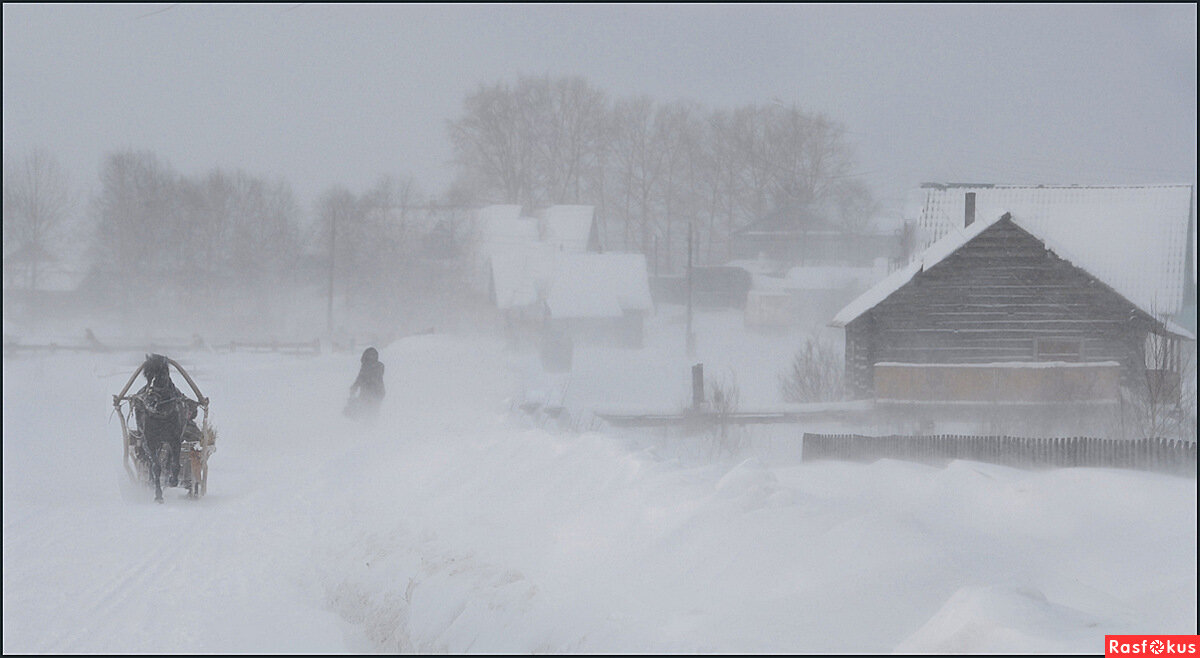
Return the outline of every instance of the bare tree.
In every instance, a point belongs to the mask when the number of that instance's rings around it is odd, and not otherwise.
[[[797,351],[788,370],[780,376],[780,385],[783,398],[789,402],[803,403],[835,401],[841,399],[843,392],[843,359],[839,350],[828,342],[813,338],[809,338],[802,349]]]
[[[533,204],[534,163],[536,144],[531,98],[534,90],[528,85],[515,90],[502,83],[480,88],[464,100],[464,113],[462,117],[449,123],[448,127],[460,179],[476,192],[479,202]]]
[[[700,211],[696,198],[703,198],[704,190],[700,183],[697,158],[700,135],[697,106],[684,102],[676,102],[658,107],[655,114],[653,142],[663,155],[661,184],[657,195],[655,231],[659,239],[660,247],[654,257],[661,259],[667,272],[673,271],[676,262],[685,263],[688,225],[693,224]]]
[[[613,191],[620,199],[620,204],[614,204],[614,211],[623,226],[623,242],[626,247],[633,246],[646,255],[653,253],[653,209],[664,168],[665,155],[656,142],[658,136],[654,129],[655,103],[647,96],[620,101],[614,107],[612,140]]]
[[[107,155],[100,171],[101,190],[92,201],[97,233],[92,248],[96,279],[128,320],[145,327],[148,321],[171,319],[174,323],[183,322],[193,331],[209,326],[228,327],[218,311],[223,309],[241,318],[256,313],[261,329],[282,296],[276,294],[283,283],[292,283],[300,248],[297,209],[289,186],[284,182],[271,182],[240,171],[213,170],[200,179],[181,176],[151,152],[126,151]]]
[[[173,280],[178,266],[178,258],[183,247],[178,220],[183,211],[179,202],[179,177],[172,168],[148,151],[126,151],[108,155],[100,169],[101,190],[91,204],[96,218],[96,239],[93,243],[93,265],[109,273],[108,284],[124,307],[131,308],[135,295],[141,309],[165,291],[167,283]]]
[[[1138,438],[1177,438],[1190,439],[1196,436],[1197,405],[1196,388],[1196,342],[1162,333],[1151,332],[1147,335],[1144,345],[1145,368],[1143,379],[1135,381],[1132,386],[1126,386],[1122,392],[1122,406],[1126,422],[1126,433],[1132,433]]]
[[[842,127],[826,117],[777,103],[710,112],[688,102],[661,104],[646,96],[618,99],[610,105],[603,94],[579,78],[521,77],[514,85],[483,86],[464,101],[464,116],[448,124],[458,170],[456,193],[475,202],[519,204],[531,208],[554,203],[589,203],[598,207],[597,218],[604,224],[606,243],[640,251],[669,271],[685,245],[683,223],[693,226],[703,260],[711,262],[729,258],[732,232],[777,210],[800,221],[837,224],[851,231],[861,230],[876,210],[866,186],[853,179],[853,156]]]
[[[744,225],[762,217],[771,209],[773,192],[779,178],[777,169],[778,153],[770,144],[769,123],[770,111],[755,104],[734,110],[731,126],[737,176],[736,201],[735,211],[739,213],[738,225]]]
[[[592,87],[581,77],[527,80],[522,83],[537,91],[535,109],[537,116],[538,138],[537,143],[540,193],[534,198],[544,198],[545,202],[555,204],[585,202],[587,194],[594,192],[605,152],[605,138],[608,115],[607,103],[604,93]]]
[[[711,262],[728,257],[730,253],[729,237],[738,224],[736,213],[736,201],[738,193],[738,169],[732,124],[733,118],[730,113],[718,110],[711,113],[708,118],[704,137],[698,148],[699,169],[705,195],[703,215],[706,220],[700,228],[702,251],[706,261]]]
[[[747,433],[734,422],[740,406],[740,391],[735,374],[731,369],[726,376],[714,379],[707,384],[707,412],[706,421],[710,443],[711,456],[719,458],[723,452],[728,452],[730,456],[734,456],[743,449],[748,438]]]
[[[333,312],[334,299],[339,285],[345,292],[348,287],[345,281],[346,274],[356,268],[356,243],[361,239],[356,225],[360,222],[358,214],[359,209],[356,196],[343,186],[333,186],[326,190],[317,202],[317,214],[320,233],[318,251],[324,250],[328,273],[327,302],[328,330],[332,332],[335,327]]]
[[[880,204],[861,181],[850,179],[841,179],[831,191],[834,220],[846,233],[863,233],[869,228],[876,214],[880,208]]]
[[[523,76],[512,86],[501,84],[481,87],[464,101],[464,116],[449,123],[449,131],[459,172],[458,186],[473,189],[480,201],[520,204],[530,207],[555,203],[578,203],[596,192],[602,174],[607,116],[607,102],[603,93],[578,77],[555,78]]]
[[[59,248],[75,205],[75,198],[70,189],[67,177],[55,158],[47,151],[39,148],[30,152],[17,162],[5,163],[3,179],[3,237],[5,248],[5,260],[15,259],[25,263],[27,269],[26,286],[31,290],[37,290],[43,265],[61,256]]]

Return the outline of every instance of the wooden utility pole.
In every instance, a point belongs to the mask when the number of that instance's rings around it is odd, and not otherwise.
[[[330,214],[331,233],[329,259],[328,287],[327,310],[327,328],[331,341],[333,337],[333,311],[334,277],[335,257],[337,208],[333,210]]]
[[[689,357],[695,354],[695,339],[693,331],[693,310],[692,306],[693,284],[693,271],[692,262],[693,258],[692,254],[693,250],[693,224],[689,220],[687,246],[688,250],[687,265],[687,306],[686,329],[686,353]]]

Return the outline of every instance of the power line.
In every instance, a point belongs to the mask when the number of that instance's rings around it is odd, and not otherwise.
[[[145,13],[138,17],[133,20],[141,20],[149,16],[154,16],[154,14],[169,11],[176,7],[182,5],[182,2],[175,2],[171,6],[161,8],[161,10],[156,10],[151,12]]]

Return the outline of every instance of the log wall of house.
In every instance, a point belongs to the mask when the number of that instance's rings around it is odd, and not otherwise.
[[[868,398],[873,390],[873,364],[880,362],[919,363],[984,363],[1024,361],[1116,361],[1122,365],[1122,380],[1140,377],[1144,368],[1144,339],[1152,324],[1151,319],[1106,285],[1046,249],[1043,243],[1009,220],[1004,218],[926,271],[920,273],[884,301],[846,325],[846,374],[852,396]],[[1069,349],[1078,341],[1078,353]]]

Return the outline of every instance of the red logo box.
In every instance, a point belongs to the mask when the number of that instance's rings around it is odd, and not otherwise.
[[[1163,658],[1185,656],[1200,658],[1200,636],[1196,635],[1105,635],[1104,649],[1106,658],[1116,657],[1139,656],[1159,657]]]

